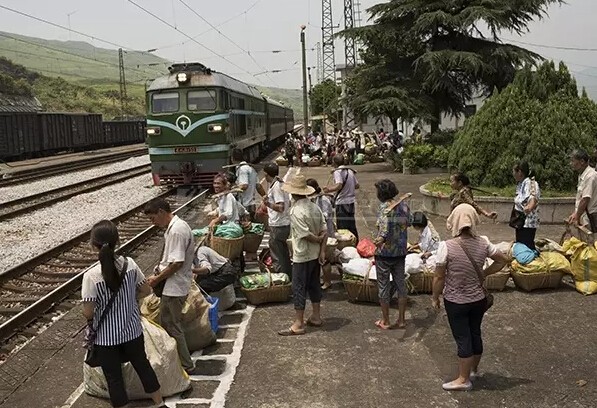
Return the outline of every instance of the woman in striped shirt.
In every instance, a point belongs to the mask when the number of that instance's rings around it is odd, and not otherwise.
[[[91,247],[97,251],[100,263],[84,274],[82,287],[83,315],[97,332],[94,342],[101,368],[106,378],[112,407],[122,407],[129,403],[123,378],[121,364],[130,361],[141,381],[145,391],[159,407],[167,407],[163,402],[157,377],[146,356],[139,308],[136,300],[150,294],[151,290],[138,266],[131,258],[117,257],[114,252],[119,238],[116,226],[111,221],[105,220],[96,224],[91,230]],[[98,321],[114,293],[115,298],[102,323],[98,326]]]
[[[444,304],[453,336],[457,344],[459,363],[459,376],[456,380],[443,384],[443,389],[450,391],[467,391],[472,389],[471,379],[477,376],[478,367],[483,351],[483,345],[481,335],[481,323],[487,308],[487,299],[477,269],[481,270],[484,277],[501,270],[508,262],[508,258],[486,239],[478,236],[475,228],[479,223],[479,217],[475,208],[468,204],[460,204],[452,212],[447,221],[447,226],[454,238],[440,243],[436,256],[437,261],[433,283],[433,294],[432,303],[434,308],[440,310],[440,295],[443,291]],[[492,258],[495,262],[483,270],[483,266],[487,257]]]

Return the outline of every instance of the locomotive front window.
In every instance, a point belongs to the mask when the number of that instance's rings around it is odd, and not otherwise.
[[[193,111],[212,111],[216,110],[217,105],[216,92],[212,90],[204,90],[200,91],[188,91],[187,98],[188,110]]]
[[[168,93],[161,93],[152,95],[152,113],[166,113],[177,112],[179,109],[179,96],[178,92],[172,92]]]

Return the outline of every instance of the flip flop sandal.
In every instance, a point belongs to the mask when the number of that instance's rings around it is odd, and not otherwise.
[[[305,330],[299,331],[294,331],[291,326],[290,328],[279,331],[278,334],[282,336],[294,336],[307,334]]]
[[[389,330],[393,327],[390,325],[383,325],[379,320],[375,322],[375,326],[382,330]]]

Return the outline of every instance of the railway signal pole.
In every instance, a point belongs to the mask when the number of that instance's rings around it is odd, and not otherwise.
[[[126,107],[126,103],[127,97],[126,86],[125,71],[123,54],[124,54],[122,48],[119,48],[119,67],[120,79],[119,83],[120,87],[121,117],[125,117]]]

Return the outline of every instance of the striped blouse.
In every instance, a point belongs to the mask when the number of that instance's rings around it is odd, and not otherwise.
[[[139,267],[132,259],[128,257],[128,266],[125,277],[110,310],[98,330],[95,344],[102,346],[112,346],[122,344],[135,339],[142,335],[142,330],[139,307],[137,301],[137,287],[145,282],[145,278]],[[82,286],[82,302],[95,302],[95,307],[92,327],[97,328],[98,321],[111,297],[112,293],[102,277],[100,263],[84,274]],[[123,267],[124,257],[117,257],[116,265],[119,269]]]

